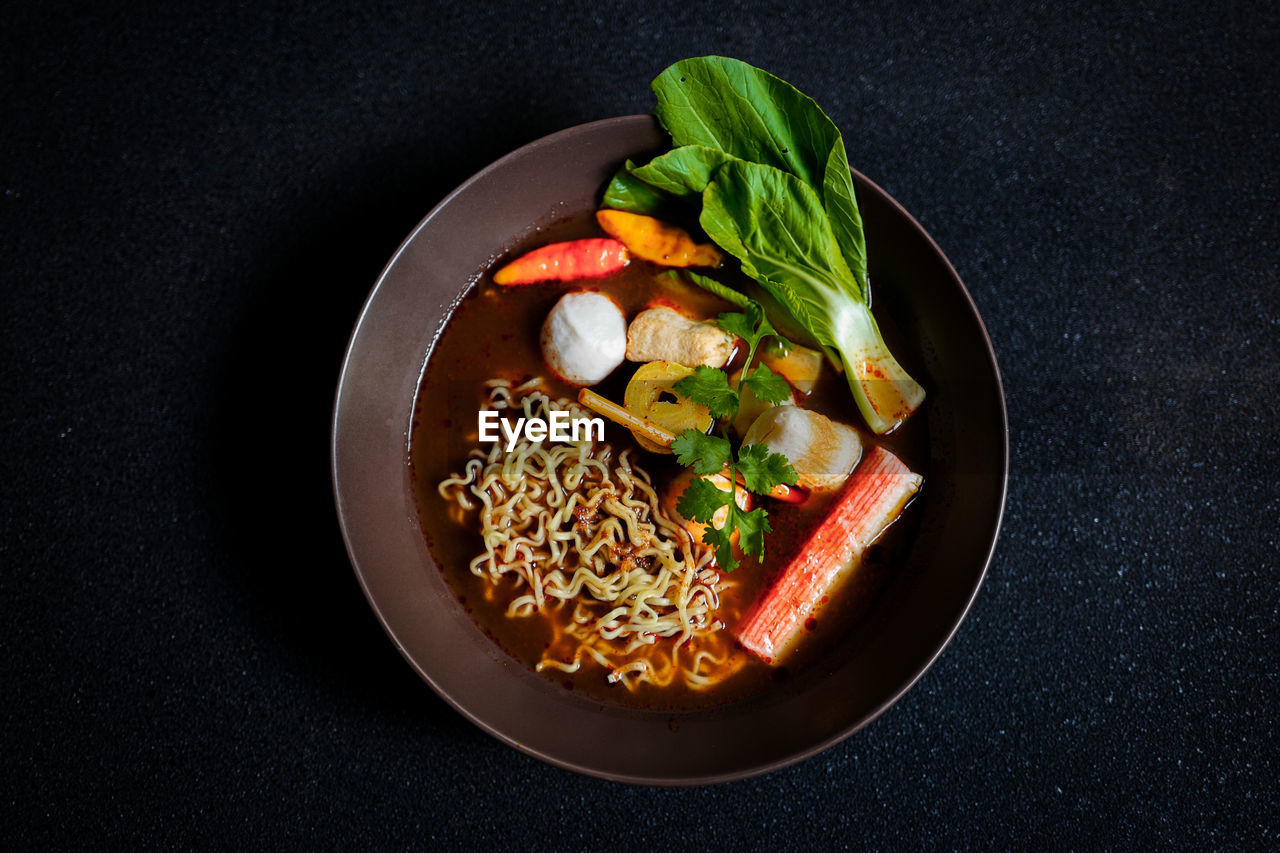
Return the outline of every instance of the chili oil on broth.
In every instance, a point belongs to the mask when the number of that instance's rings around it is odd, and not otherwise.
[[[575,399],[577,388],[556,378],[544,365],[538,340],[542,322],[561,295],[576,290],[595,290],[614,299],[629,319],[656,302],[677,305],[687,314],[709,318],[734,307],[696,287],[671,280],[661,268],[635,259],[626,269],[603,279],[499,288],[490,278],[496,264],[462,297],[431,351],[415,398],[408,453],[413,495],[425,539],[448,584],[478,627],[505,651],[531,670],[549,653],[568,661],[574,648],[562,645],[574,603],[549,603],[543,611],[530,616],[508,616],[508,604],[526,591],[511,580],[494,581],[472,574],[469,563],[485,549],[475,511],[465,514],[439,494],[437,485],[462,470],[478,443],[477,412],[488,405],[487,381],[497,378],[517,384],[537,375],[548,397]],[[546,668],[541,674],[566,688],[606,703],[660,710],[684,710],[730,702],[758,693],[818,659],[866,613],[882,591],[915,513],[909,509],[864,563],[806,625],[806,633],[780,667],[766,665],[726,637],[732,675],[717,684],[695,690],[677,678],[664,688],[642,682],[632,688],[607,681],[609,671],[586,655],[575,673]],[[765,589],[772,575],[797,551],[828,508],[832,496],[819,496],[800,506],[769,502],[772,533],[767,537],[765,565],[751,558],[726,577],[730,587],[721,592],[718,617],[729,631]],[[629,431],[608,421],[604,440],[613,448],[612,467],[626,449],[633,463],[648,472],[659,495],[680,468],[671,457],[640,450]],[[837,420],[860,427],[860,418],[842,377],[825,375],[805,404]],[[922,411],[883,443],[921,474],[927,453]],[[552,225],[509,253],[509,258],[547,242],[600,235],[589,214]],[[618,401],[638,363],[626,361],[593,390]]]

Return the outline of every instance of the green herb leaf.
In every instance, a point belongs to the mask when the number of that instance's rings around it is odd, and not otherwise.
[[[741,385],[743,389],[749,389],[754,396],[760,400],[772,404],[779,404],[791,397],[791,389],[786,380],[772,371],[767,365],[762,363],[742,378]]]
[[[636,167],[633,161],[627,160],[625,164],[614,176],[607,187],[601,203],[606,207],[640,214],[651,215],[657,214],[670,205],[670,196],[654,188],[636,176],[633,171]]]
[[[735,508],[735,527],[739,534],[738,543],[744,554],[761,558],[765,555],[764,538],[772,529],[768,522],[768,512],[762,507],[758,508],[749,512],[744,512]]]
[[[717,318],[717,324],[727,331],[744,339],[752,354],[764,338],[774,336],[786,343],[790,343],[774,327],[761,306],[753,300],[748,300],[743,312],[727,313],[720,314]]]
[[[710,525],[715,515],[722,508],[731,504],[732,497],[730,492],[721,489],[709,480],[704,478],[694,478],[677,501],[677,512],[686,519]]]
[[[680,380],[673,386],[676,391],[691,400],[707,407],[714,418],[731,417],[738,410],[739,394],[729,386],[728,377],[723,371],[703,365],[695,367],[695,373]]]
[[[750,345],[757,339],[756,324],[751,316],[745,312],[735,312],[733,313],[722,313],[717,318],[717,324],[727,332],[742,338]]]
[[[691,468],[695,474],[706,475],[719,473],[731,459],[732,451],[729,441],[723,437],[710,436],[693,429],[686,429],[671,443],[671,449],[682,466]]]
[[[706,478],[694,478],[677,501],[677,510],[684,518],[705,524],[706,528],[702,535],[702,543],[714,549],[717,564],[723,571],[733,571],[738,565],[732,542],[732,534],[737,528],[735,514],[741,515],[741,511],[733,500],[734,496],[731,491],[723,490]],[[714,525],[715,515],[727,507],[723,526],[718,530]]]
[[[732,542],[732,531],[736,528],[727,523],[722,529],[717,529],[709,524],[702,535],[703,543],[714,548],[717,564],[723,571],[730,572],[734,571],[739,565]]]
[[[792,485],[797,482],[797,474],[788,460],[783,454],[772,452],[764,445],[754,444],[740,447],[736,469],[748,490],[758,495],[767,495],[779,484]]]

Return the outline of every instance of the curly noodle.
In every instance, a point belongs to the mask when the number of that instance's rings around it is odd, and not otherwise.
[[[508,452],[501,441],[473,450],[461,473],[439,483],[439,494],[465,511],[478,510],[484,551],[470,562],[470,571],[495,586],[504,579],[514,581],[518,593],[507,605],[507,617],[527,617],[559,608],[555,637],[575,647],[567,659],[548,652],[536,666],[574,674],[589,660],[608,671],[608,680],[632,688],[646,683],[664,687],[676,681],[696,690],[721,681],[741,666],[716,614],[728,583],[712,565],[708,549],[695,548],[687,532],[666,514],[646,472],[631,461],[629,450],[615,456],[610,444],[588,440],[562,443],[521,440]],[[552,411],[566,411],[573,420],[591,415],[572,401],[547,397],[537,378],[516,386],[500,378],[488,382],[490,410],[549,421]],[[549,649],[558,650],[566,643],[553,641]]]

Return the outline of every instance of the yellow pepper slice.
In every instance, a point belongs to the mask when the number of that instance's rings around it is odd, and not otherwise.
[[[675,384],[695,372],[692,368],[666,361],[652,361],[638,368],[624,390],[624,407],[632,413],[676,434],[690,428],[705,432],[710,428],[713,419],[707,407],[684,397],[673,390]],[[656,453],[673,454],[668,446],[658,444],[633,430],[638,443],[645,449]]]
[[[605,232],[625,245],[632,255],[662,265],[676,267],[718,267],[722,261],[722,255],[714,245],[697,243],[685,230],[649,216],[611,209],[602,209],[597,212],[597,221]]]

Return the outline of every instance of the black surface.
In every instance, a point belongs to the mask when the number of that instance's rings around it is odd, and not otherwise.
[[[7,5],[0,35],[0,282],[3,304],[2,520],[3,846],[413,847],[478,839],[557,848],[923,847],[1275,846],[1277,833],[1276,746],[1280,395],[1280,297],[1277,293],[1277,15],[1272,4],[1001,7],[948,3],[942,10],[749,3],[728,13],[681,2],[473,10],[327,1],[316,6]],[[870,728],[808,763],[755,780],[709,789],[657,790],[605,784],[549,768],[491,740],[444,705],[396,655],[360,594],[337,533],[328,484],[327,434],[334,382],[354,316],[383,263],[419,218],[455,184],[505,151],[573,123],[649,109],[648,81],[670,61],[714,51],[764,65],[814,96],[845,131],[851,162],[911,209],[951,257],[985,317],[1005,373],[1014,461],[1004,533],[985,586],[953,643],[915,689]]]

